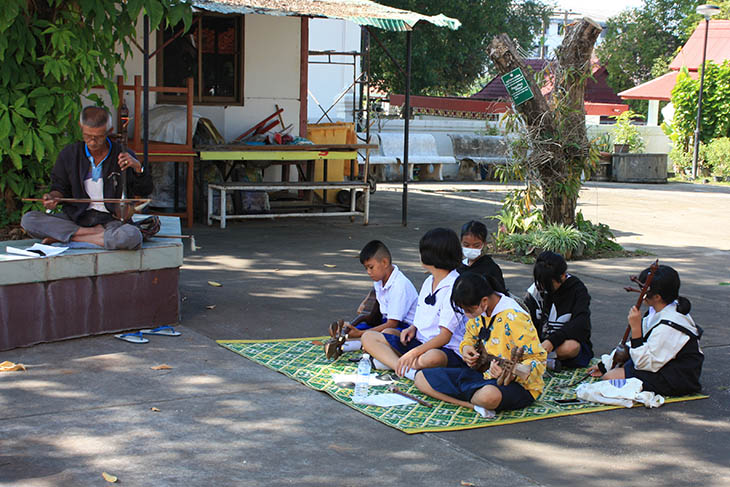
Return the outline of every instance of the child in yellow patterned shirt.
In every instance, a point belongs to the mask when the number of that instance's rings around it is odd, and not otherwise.
[[[543,376],[547,354],[543,348],[528,313],[514,300],[497,292],[486,278],[475,273],[465,272],[454,283],[451,299],[452,306],[461,310],[469,319],[460,349],[463,360],[471,367],[476,364],[478,356],[474,345],[481,339],[488,354],[509,359],[513,348],[522,346],[525,352],[521,363],[530,367],[530,374],[525,378],[518,377],[508,385],[498,385],[496,379],[502,372],[501,367],[493,360],[488,371],[481,373],[470,368],[444,368],[424,369],[416,375],[416,386],[423,392],[437,399],[474,409],[484,416],[487,410],[512,410],[528,406],[539,396],[544,387]]]

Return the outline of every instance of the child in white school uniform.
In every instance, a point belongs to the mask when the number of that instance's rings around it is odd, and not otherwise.
[[[690,315],[691,303],[687,298],[679,295],[681,281],[676,270],[666,265],[659,265],[643,301],[650,307],[643,317],[636,305],[630,309],[628,317],[631,333],[628,349],[630,358],[623,366],[612,368],[615,351],[610,354],[603,355],[599,364],[593,366],[590,370],[594,376],[601,376],[606,380],[636,377],[642,381],[644,390],[667,396],[693,394],[701,391],[700,379],[704,357],[699,344],[703,331],[694,321]],[[639,276],[639,280],[645,282],[652,269],[646,268]]]
[[[436,228],[426,233],[418,244],[422,264],[431,274],[424,283],[419,294],[413,324],[398,335],[368,331],[362,337],[363,349],[383,365],[394,370],[398,375],[414,379],[416,371],[424,368],[449,366],[456,367],[464,365],[458,352],[464,331],[464,322],[455,313],[450,303],[452,286],[458,275],[457,268],[460,264],[462,252],[459,238],[453,230],[442,228]]]
[[[364,332],[368,330],[399,335],[401,331],[412,325],[415,314],[418,293],[410,280],[392,262],[391,253],[385,244],[377,239],[366,244],[360,252],[360,260],[369,276],[372,280],[376,299],[373,310],[369,314],[369,321],[345,323],[345,331],[349,340],[342,345],[343,352],[361,349],[360,338]]]

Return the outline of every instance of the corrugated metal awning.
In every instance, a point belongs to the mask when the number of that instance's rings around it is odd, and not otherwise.
[[[418,21],[425,21],[440,27],[446,27],[456,31],[461,25],[460,21],[440,14],[435,16],[428,16],[379,4],[368,0],[215,0],[193,0],[193,4],[196,8],[209,11],[228,14],[257,14],[281,16],[308,16],[341,19],[351,21],[360,25],[371,26],[390,31],[404,31],[411,30]]]

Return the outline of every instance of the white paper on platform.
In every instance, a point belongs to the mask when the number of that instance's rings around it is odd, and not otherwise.
[[[57,247],[37,243],[32,246],[25,249],[23,249],[7,246],[5,251],[10,254],[22,255],[22,256],[35,258],[56,256],[68,250],[68,247]],[[31,252],[34,250],[38,250],[44,253],[46,255],[41,255],[36,252]]]
[[[381,407],[389,407],[416,404],[416,401],[394,393],[381,394],[371,395],[365,398],[360,404],[371,405]]]
[[[348,382],[355,383],[357,379],[357,374],[332,374],[332,378],[335,383],[344,383]],[[369,386],[382,386],[390,384],[396,381],[386,381],[379,379],[374,375],[371,374],[369,377]]]

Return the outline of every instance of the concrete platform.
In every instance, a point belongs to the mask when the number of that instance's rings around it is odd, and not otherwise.
[[[235,223],[225,230],[198,226],[193,230],[201,251],[186,255],[181,271],[182,337],[153,337],[147,345],[132,345],[106,335],[1,352],[0,359],[26,363],[28,372],[0,373],[0,486],[103,485],[102,470],[119,476],[122,485],[141,486],[209,485],[462,486],[462,481],[482,486],[725,486],[730,475],[730,457],[725,446],[730,438],[730,380],[724,366],[730,362],[730,330],[723,320],[730,310],[730,268],[730,229],[718,212],[730,203],[730,189],[678,184],[651,186],[589,183],[582,194],[580,207],[587,218],[612,225],[624,245],[649,250],[654,256],[571,262],[568,269],[585,281],[592,296],[593,340],[597,352],[610,350],[622,334],[633,298],[622,290],[628,277],[657,257],[678,269],[682,278],[682,293],[693,302],[693,316],[706,330],[702,343],[706,356],[702,382],[711,399],[664,406],[656,410],[620,410],[460,432],[407,435],[376,422],[318,392],[218,347],[213,340],[321,336],[333,318],[349,317],[370,285],[356,255],[367,240],[378,238],[389,244],[397,264],[418,287],[426,277],[418,261],[418,239],[432,226],[457,227],[468,219],[496,215],[508,186],[484,183],[467,185],[411,185],[409,227],[400,226],[400,195],[395,186],[380,185],[373,197],[371,224],[367,227],[341,219]],[[529,284],[530,266],[499,260],[510,288],[519,293]],[[151,370],[165,362],[172,370]],[[207,280],[219,281],[223,287],[209,287]]]
[[[180,239],[165,239],[159,238],[144,243],[141,249],[112,251],[98,248],[72,248],[57,256],[36,258],[0,253],[0,302],[4,303],[0,310],[0,350],[71,338],[126,330],[134,328],[176,324],[179,318],[179,268],[182,264],[183,254]],[[161,235],[180,235],[180,222],[178,217],[161,217]],[[0,242],[0,250],[5,251],[7,246],[25,249],[39,240]]]

